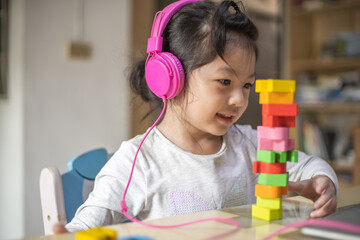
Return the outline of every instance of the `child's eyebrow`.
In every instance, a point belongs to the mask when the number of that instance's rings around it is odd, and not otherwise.
[[[219,69],[218,67],[218,71],[223,71],[228,72],[232,74],[235,74],[236,76],[236,74],[235,70],[231,67],[227,65],[223,66],[222,65]]]
[[[230,66],[226,65],[228,66],[222,66],[218,69],[216,70],[221,71],[223,71],[228,72],[237,76],[237,74],[234,69]],[[248,76],[247,79],[254,78],[255,78],[256,74],[254,71],[253,73]]]
[[[255,72],[253,73],[252,74],[247,77],[249,78],[255,78],[256,74]]]

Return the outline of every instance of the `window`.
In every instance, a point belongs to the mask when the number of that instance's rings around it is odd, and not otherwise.
[[[0,98],[3,98],[7,96],[7,84],[8,62],[8,0],[0,0]]]

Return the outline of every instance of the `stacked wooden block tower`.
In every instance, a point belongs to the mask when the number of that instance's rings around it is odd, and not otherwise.
[[[253,164],[253,172],[258,174],[258,183],[255,187],[256,204],[252,205],[252,216],[268,221],[282,218],[282,195],[286,195],[288,191],[288,174],[286,171],[286,161],[297,162],[298,153],[294,148],[294,139],[289,138],[289,128],[295,127],[295,119],[298,111],[297,104],[294,104],[295,81],[289,80],[277,80],[269,79],[267,80],[256,80],[256,84],[255,91],[260,93],[259,99],[262,106],[262,126],[258,126],[257,131],[258,142],[257,159]]]

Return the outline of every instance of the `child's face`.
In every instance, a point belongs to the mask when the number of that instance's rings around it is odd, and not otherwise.
[[[248,106],[248,100],[250,89],[254,84],[255,80],[255,55],[249,50],[237,47],[232,48],[228,47],[225,52],[225,59],[229,64],[225,63],[220,57],[215,58],[212,62],[194,70],[188,77],[188,82],[189,86],[187,94],[187,102],[185,105],[185,121],[193,134],[208,134],[218,136],[224,135],[232,124],[236,122],[242,115]]]

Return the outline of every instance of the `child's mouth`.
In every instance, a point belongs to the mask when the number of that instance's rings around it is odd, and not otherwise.
[[[233,119],[233,116],[232,115],[228,115],[224,114],[216,113],[217,118],[221,120],[223,122],[228,123],[232,123]]]

